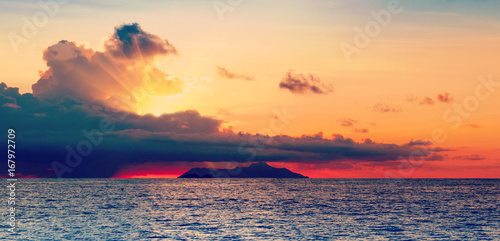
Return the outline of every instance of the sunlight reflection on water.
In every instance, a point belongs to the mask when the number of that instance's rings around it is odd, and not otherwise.
[[[8,238],[27,240],[60,239],[118,240],[157,239],[197,239],[202,240],[235,239],[261,240],[292,239],[398,239],[467,239],[500,240],[500,180],[403,180],[395,186],[388,185],[386,180],[346,179],[25,179],[18,182],[19,195],[21,199],[18,203],[19,233]],[[0,238],[7,237],[7,232],[0,232]],[[6,202],[1,203],[2,210],[7,210]]]

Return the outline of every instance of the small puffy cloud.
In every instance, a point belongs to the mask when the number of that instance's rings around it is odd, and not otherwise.
[[[435,104],[436,101],[432,98],[428,97],[425,97],[419,101],[418,102],[419,98],[415,97],[416,96],[409,94],[411,95],[407,95],[406,100],[406,101],[411,102],[416,102],[420,105],[431,105]],[[437,101],[444,103],[449,103],[453,101],[453,98],[448,94],[450,93],[445,93],[441,94],[438,94],[437,98]]]
[[[423,141],[425,140],[411,140],[410,142],[405,145],[410,146],[423,146],[432,145],[433,143],[431,141],[427,140]]]
[[[366,128],[353,128],[352,131],[358,133],[367,133],[370,131]]]
[[[437,99],[441,102],[445,103],[449,103],[453,101],[453,98],[448,94],[450,93],[445,93],[443,94],[439,94],[437,97]]]
[[[487,159],[485,157],[481,156],[478,154],[470,154],[472,155],[456,156],[451,159],[457,159],[466,160],[475,161]]]
[[[392,106],[388,104],[377,103],[373,108],[373,111],[378,112],[384,113],[391,112],[401,112],[402,110],[401,106],[397,105],[398,106]]]
[[[217,74],[222,77],[229,79],[240,79],[249,81],[253,81],[254,79],[254,77],[250,75],[246,74],[242,74],[238,73],[230,72],[225,68],[224,67],[216,66]]]
[[[420,105],[433,105],[435,103],[434,100],[430,99],[432,98],[426,97],[420,101],[419,104]]]
[[[151,58],[160,55],[177,54],[176,48],[167,41],[162,39],[158,36],[146,32],[140,27],[138,23],[134,23],[130,24],[127,24],[116,27],[113,35],[105,43],[106,51],[113,55],[114,57],[131,59],[144,58]]]
[[[279,89],[286,89],[293,93],[298,94],[305,94],[309,93],[318,94],[327,94],[333,91],[333,87],[330,85],[324,83],[317,77],[311,74],[306,75],[302,74],[297,74],[290,70],[282,80],[279,84]]]
[[[353,126],[359,122],[357,121],[352,119],[346,118],[344,119],[340,119],[336,121],[341,124],[340,125],[340,126],[345,127],[349,127]]]
[[[476,124],[467,124],[464,126],[468,127],[475,128],[475,129],[480,128],[480,125]]]

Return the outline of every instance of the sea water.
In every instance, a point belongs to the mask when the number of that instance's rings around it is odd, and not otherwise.
[[[8,234],[8,189],[0,206],[1,212],[5,214],[0,227],[0,238],[14,240],[249,240],[476,240],[500,240],[500,180],[423,179],[403,180],[375,179],[20,179],[16,185],[16,234]],[[6,187],[8,182],[4,178],[1,185]]]

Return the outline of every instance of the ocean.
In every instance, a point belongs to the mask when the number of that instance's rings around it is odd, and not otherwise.
[[[418,179],[400,180],[378,179],[19,179],[16,185],[16,234],[8,234],[8,190],[1,202],[0,209],[5,214],[1,226],[0,238],[14,240],[472,240],[500,240],[500,179]],[[7,180],[2,178],[2,186],[7,187]]]

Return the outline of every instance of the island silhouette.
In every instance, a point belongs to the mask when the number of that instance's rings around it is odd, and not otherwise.
[[[260,162],[258,163],[254,163],[247,167],[239,167],[232,169],[226,169],[204,168],[193,168],[177,178],[307,178],[309,177],[291,171],[285,168],[276,168],[271,166],[264,162]]]

